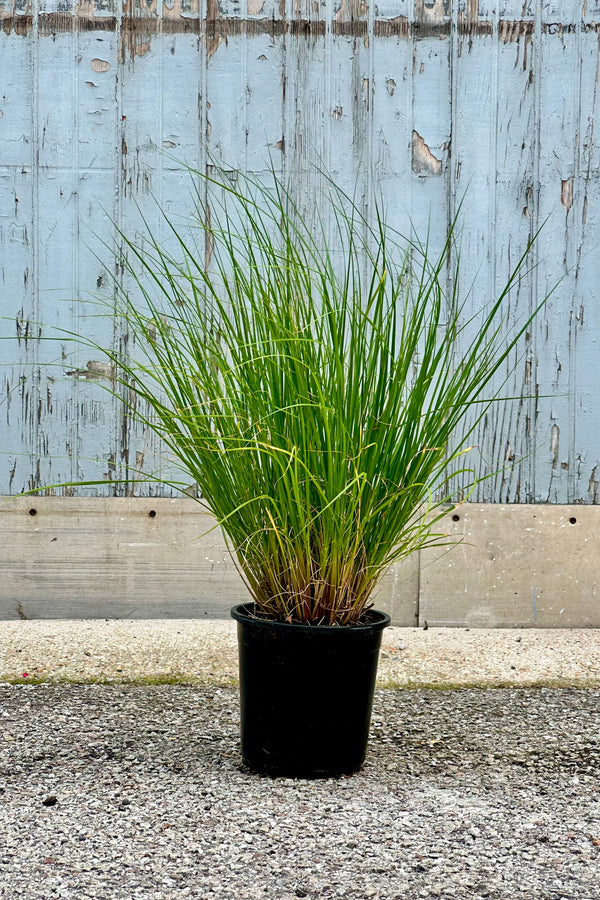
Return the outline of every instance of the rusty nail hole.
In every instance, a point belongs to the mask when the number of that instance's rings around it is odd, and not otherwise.
[[[458,514],[454,514],[452,517],[452,521],[456,522],[460,521],[460,517]]]
[[[577,521],[576,517],[573,516],[569,518],[569,521],[571,525],[575,525]]]
[[[152,518],[156,517],[156,511],[154,510],[150,510],[148,514],[149,517]]]
[[[31,508],[30,510],[29,508],[29,514],[30,516],[34,516],[37,514],[37,510],[35,508]]]

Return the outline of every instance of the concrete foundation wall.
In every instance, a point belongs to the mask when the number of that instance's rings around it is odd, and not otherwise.
[[[187,499],[17,497],[0,500],[0,619],[227,617],[229,607],[249,596],[229,556],[221,532],[199,505]],[[600,508],[596,506],[494,505],[466,504],[449,514],[440,527],[457,546],[429,550],[393,567],[382,583],[375,603],[390,613],[396,626],[527,627],[600,627]]]

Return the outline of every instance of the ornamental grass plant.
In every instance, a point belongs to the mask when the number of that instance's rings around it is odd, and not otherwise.
[[[129,356],[104,350],[117,371],[121,397],[168,448],[178,468],[198,486],[200,501],[214,514],[261,617],[296,623],[339,626],[366,620],[379,580],[391,564],[424,547],[448,541],[435,527],[453,499],[452,483],[469,471],[461,462],[473,431],[498,392],[492,386],[507,368],[531,316],[507,337],[503,314],[507,295],[519,280],[526,253],[498,297],[473,320],[458,294],[458,274],[448,289],[446,261],[454,236],[433,260],[428,245],[402,238],[386,224],[380,203],[371,221],[331,182],[328,201],[312,222],[300,212],[284,182],[273,174],[269,186],[240,174],[234,182],[214,169],[211,176],[192,173],[200,187],[192,229],[180,227],[163,211],[170,249],[148,230],[142,245],[121,233],[121,263],[130,276],[127,292],[115,278],[129,335]],[[472,334],[476,323],[476,337],[465,346],[465,328]]]

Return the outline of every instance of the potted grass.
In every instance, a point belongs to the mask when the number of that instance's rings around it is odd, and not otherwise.
[[[364,761],[381,635],[390,617],[373,609],[373,594],[388,566],[419,549],[446,540],[435,528],[452,498],[448,472],[467,471],[459,462],[472,432],[494,396],[492,386],[508,363],[531,318],[506,338],[503,322],[504,299],[518,278],[525,256],[498,297],[478,317],[475,338],[457,355],[466,317],[455,283],[446,290],[446,257],[453,237],[434,260],[418,241],[402,241],[386,224],[379,208],[371,222],[332,183],[319,219],[302,215],[282,181],[273,174],[269,186],[240,175],[234,180],[214,170],[209,177],[195,173],[200,185],[195,239],[164,214],[168,243],[147,234],[143,247],[121,234],[122,264],[131,277],[127,293],[116,281],[130,338],[130,357],[105,350],[117,370],[121,397],[166,445],[186,479],[197,483],[200,501],[216,516],[252,601],[233,608],[239,637],[242,753],[247,766],[264,773],[305,777],[334,776],[357,771]]]

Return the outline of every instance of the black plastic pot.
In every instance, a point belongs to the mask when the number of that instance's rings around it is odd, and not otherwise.
[[[388,614],[371,611],[371,623],[355,626],[312,626],[275,622],[253,617],[254,604],[235,606],[230,613],[238,624],[241,713],[241,743],[244,762],[255,771],[272,775],[309,778],[334,777],[359,771],[365,759],[382,630],[391,622]]]

